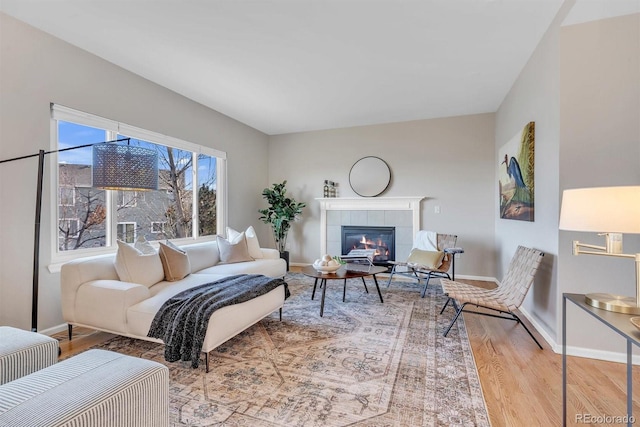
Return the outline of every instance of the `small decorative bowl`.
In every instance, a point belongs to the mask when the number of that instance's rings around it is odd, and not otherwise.
[[[339,269],[342,265],[339,264],[334,266],[324,266],[313,264],[314,269],[315,269],[323,274],[326,274],[333,273]]]
[[[636,328],[640,329],[640,317],[632,317],[631,319],[630,317],[630,321]]]

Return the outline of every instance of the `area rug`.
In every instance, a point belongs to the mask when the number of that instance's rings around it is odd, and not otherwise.
[[[452,318],[453,310],[448,308],[441,316],[438,312],[446,300],[439,285],[430,285],[425,298],[421,298],[416,283],[394,281],[388,289],[381,283],[384,303],[380,302],[374,285],[368,280],[369,294],[360,279],[347,281],[346,302],[342,302],[342,280],[329,280],[323,317],[319,317],[320,293],[311,301],[313,279],[297,273],[286,276],[292,295],[285,303],[282,320],[274,313],[210,353],[210,372],[206,374],[203,362],[198,369],[190,369],[190,362],[164,362],[162,345],[123,337],[116,337],[97,347],[165,363],[170,369],[170,413],[172,425],[208,426],[490,426],[474,360],[463,321],[459,320],[446,338],[442,336],[443,329]]]

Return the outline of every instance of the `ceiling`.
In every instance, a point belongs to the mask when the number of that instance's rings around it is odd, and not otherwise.
[[[0,0],[0,10],[16,18],[200,103],[270,135],[303,131],[491,112],[495,112],[558,11],[564,0],[173,0]],[[582,3],[590,3],[591,13],[602,13],[603,3],[628,4],[639,10],[640,0],[580,0],[574,9]],[[579,13],[572,11],[574,22],[589,20]]]

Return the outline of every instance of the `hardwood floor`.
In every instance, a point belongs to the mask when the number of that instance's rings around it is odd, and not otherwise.
[[[546,426],[562,426],[562,400],[561,355],[553,352],[545,341],[524,318],[520,316],[543,346],[544,350],[539,349],[521,326],[514,322],[471,314],[463,314],[473,352],[490,418],[493,427]],[[620,425],[624,423],[606,422],[594,423],[576,421],[576,414],[587,414],[592,417],[605,416],[624,416],[626,412],[626,365],[583,358],[568,357],[568,388],[569,392],[567,425]],[[73,341],[68,341],[66,332],[57,334],[64,357],[70,356],[111,338],[111,334],[74,327]],[[640,418],[640,399],[637,391],[640,386],[640,365],[634,368],[634,387],[636,391],[634,401],[634,414]],[[480,286],[491,288],[495,284],[487,282],[465,281]]]

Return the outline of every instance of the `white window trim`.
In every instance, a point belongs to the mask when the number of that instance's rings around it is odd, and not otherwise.
[[[118,230],[118,226],[123,225],[133,225],[133,233],[134,231],[132,242],[126,242],[129,243],[135,243],[135,242],[137,238],[137,224],[136,222],[128,221],[125,221],[121,222],[117,222],[116,227],[116,235],[117,237]],[[126,228],[125,231],[126,233]]]
[[[58,136],[57,121],[62,120],[112,131],[114,135],[119,134],[164,145],[218,158],[216,165],[216,170],[218,210],[216,223],[217,230],[226,230],[228,214],[227,179],[227,174],[226,170],[227,158],[226,152],[204,146],[108,119],[60,105],[52,103],[50,121],[50,150],[55,152],[58,148]],[[49,193],[52,200],[57,200],[52,205],[50,212],[50,228],[52,232],[50,238],[50,248],[51,258],[48,268],[51,273],[59,272],[62,264],[74,259],[97,255],[115,253],[117,249],[114,242],[118,231],[111,224],[117,224],[117,210],[111,208],[115,202],[115,195],[106,198],[107,208],[113,215],[106,225],[107,246],[98,248],[87,248],[64,252],[58,252],[58,236],[57,232],[58,218],[57,192],[58,188],[58,155],[53,153],[49,156]],[[197,236],[197,227],[193,227],[197,237],[184,238],[172,240],[177,244],[187,244],[214,240],[216,236]],[[194,211],[196,216],[198,203],[194,203]]]
[[[164,229],[165,227],[166,221],[151,221],[151,226],[150,233],[157,234],[164,233]],[[154,224],[160,224],[160,231],[154,231]]]

